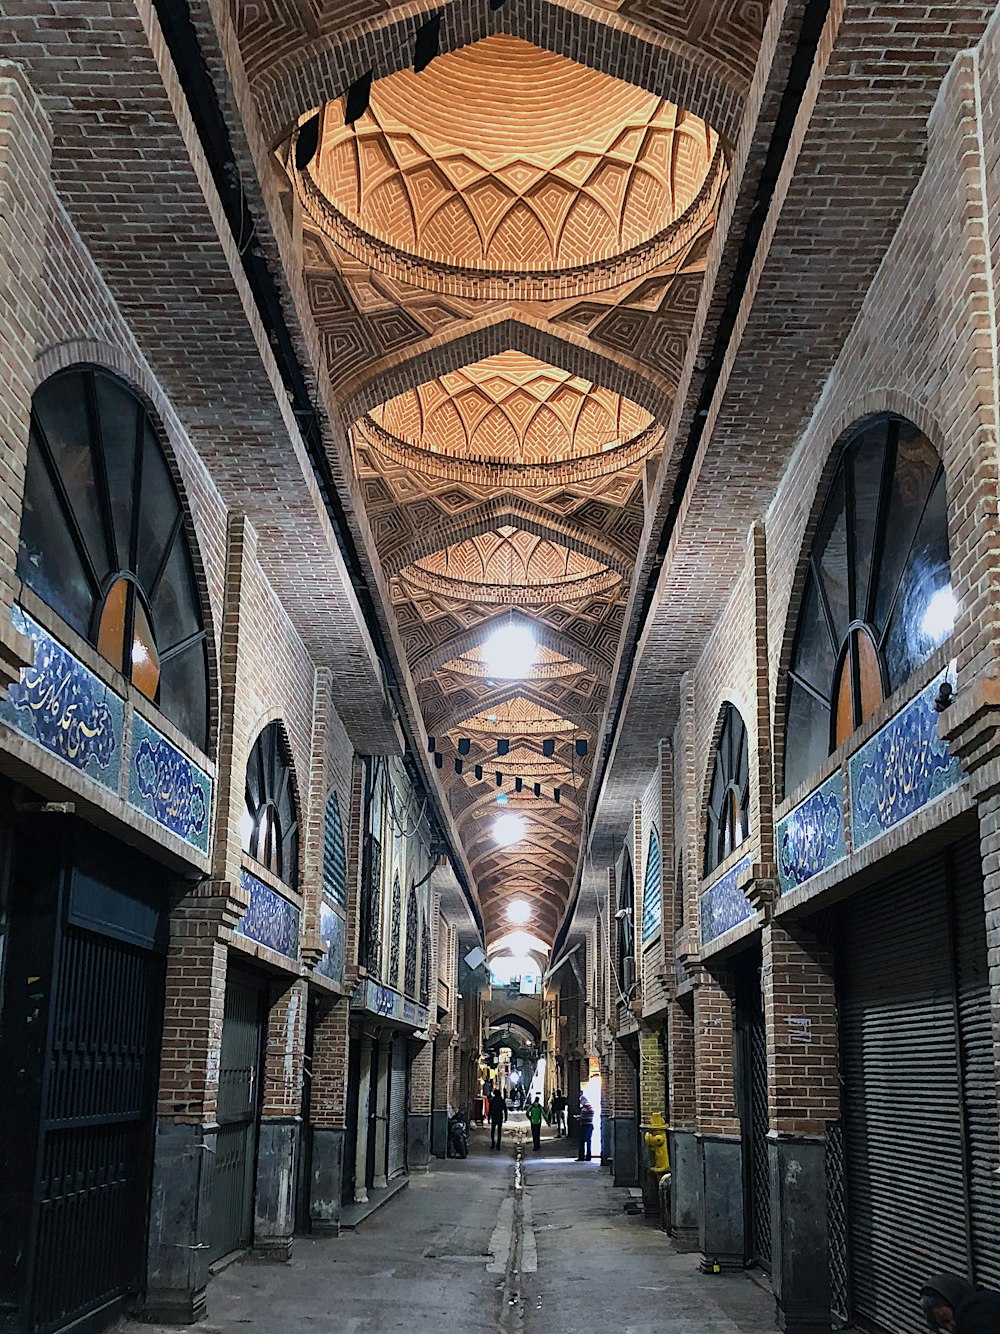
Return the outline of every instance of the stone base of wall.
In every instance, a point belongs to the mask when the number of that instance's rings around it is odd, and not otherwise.
[[[309,1207],[310,1232],[314,1235],[339,1235],[342,1201],[345,1141],[345,1130],[338,1128],[313,1127],[312,1132],[312,1157],[309,1187],[310,1196]]]
[[[613,1183],[617,1186],[634,1186],[639,1184],[638,1165],[638,1128],[634,1117],[613,1117],[610,1124],[613,1162]]]
[[[739,1137],[699,1135],[697,1139],[701,1164],[701,1185],[702,1207],[700,1213],[699,1245],[702,1272],[734,1272],[743,1270],[745,1261],[744,1211],[742,1144]]]
[[[432,1119],[431,1115],[420,1115],[409,1113],[407,1120],[407,1163],[410,1172],[426,1172],[432,1155],[431,1151]]]
[[[201,1319],[206,1313],[206,1288],[208,1277],[207,1225],[209,1214],[215,1129],[196,1125],[178,1124],[160,1117],[156,1131],[149,1234],[147,1284],[142,1305],[142,1318],[152,1323],[189,1324]]]
[[[294,1208],[296,1177],[295,1169],[300,1132],[300,1119],[262,1119],[259,1132],[257,1180],[254,1207],[254,1229],[253,1252],[256,1259],[280,1262],[290,1260],[295,1220]]]
[[[669,1231],[678,1250],[688,1252],[699,1251],[699,1238],[701,1207],[701,1161],[699,1148],[694,1131],[670,1131],[669,1146],[671,1170]]]

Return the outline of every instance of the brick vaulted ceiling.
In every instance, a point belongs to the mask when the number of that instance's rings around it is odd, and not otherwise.
[[[305,287],[333,388],[349,420],[353,468],[428,735],[441,756],[439,775],[479,891],[489,940],[509,930],[505,909],[513,897],[532,900],[531,931],[551,942],[569,901],[580,854],[587,795],[643,533],[648,468],[658,465],[721,198],[736,126],[764,16],[760,4],[661,7],[632,3],[593,10],[587,43],[566,42],[567,27],[582,20],[545,0],[531,8],[534,31],[471,32],[418,75],[388,54],[400,20],[385,14],[369,110],[347,127],[335,35],[326,22],[336,7],[287,2],[275,9],[243,4],[236,11],[244,58],[261,117],[296,199]],[[515,625],[530,627],[537,645],[535,665],[520,679],[496,679],[483,651],[491,632]],[[626,9],[632,54],[603,60],[593,42],[612,33]],[[492,830],[498,813],[523,814],[525,837],[510,847],[499,847]],[[320,144],[309,162],[296,167],[297,135],[317,115]],[[479,22],[476,11],[458,1],[445,9],[444,25]],[[379,16],[365,9],[340,46],[360,40]],[[699,66],[695,56],[701,43],[714,50]],[[610,65],[639,77],[612,78]],[[588,65],[568,58],[589,51]]]

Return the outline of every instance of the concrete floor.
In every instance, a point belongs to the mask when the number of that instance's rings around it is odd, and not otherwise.
[[[612,1188],[607,1170],[571,1159],[567,1143],[544,1132],[541,1152],[533,1154],[522,1116],[514,1116],[500,1153],[490,1151],[487,1131],[473,1130],[469,1159],[434,1163],[429,1174],[413,1175],[408,1188],[353,1233],[325,1240],[298,1239],[289,1264],[235,1263],[212,1281],[208,1293],[209,1319],[192,1328],[202,1334],[273,1334],[314,1330],[338,1334],[582,1334],[764,1334],[773,1330],[773,1298],[747,1276],[700,1276],[696,1256],[676,1254],[666,1236],[641,1218],[624,1215],[625,1190]],[[150,1334],[151,1325],[126,1324],[127,1334]],[[521,1166],[516,1162],[515,1139],[528,1141]]]

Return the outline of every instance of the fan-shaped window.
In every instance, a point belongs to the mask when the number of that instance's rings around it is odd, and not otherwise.
[[[849,437],[841,453],[811,547],[788,675],[784,791],[791,792],[882,703],[952,631],[956,609],[951,588],[943,468],[934,447],[912,422],[885,415],[869,422]]]
[[[618,958],[621,988],[626,994],[635,980],[635,969],[634,878],[631,859],[626,851],[623,863],[620,889],[618,894],[617,929]]]
[[[406,916],[406,941],[404,967],[404,993],[412,997],[416,997],[416,984],[419,922],[418,917],[418,905],[415,889],[411,886],[408,896]]]
[[[662,916],[662,875],[660,842],[658,833],[654,826],[650,833],[647,850],[643,897],[642,926],[642,938],[644,943],[656,936],[660,929]]]
[[[391,904],[389,983],[392,987],[399,987],[399,971],[401,952],[402,922],[402,913],[401,890],[397,874],[394,878],[392,889]]]
[[[323,892],[342,908],[346,909],[347,887],[346,854],[338,799],[335,792],[331,792],[326,803],[324,826],[323,871]]]
[[[208,720],[207,642],[191,551],[178,492],[153,422],[142,401],[122,380],[99,368],[83,367],[57,373],[40,386],[33,399],[17,569],[19,577],[200,747],[207,748]]]
[[[708,804],[703,875],[707,876],[749,837],[749,757],[747,732],[740,713],[728,702],[723,711],[721,731],[715,756]]]
[[[291,887],[298,887],[298,833],[296,793],[290,753],[281,723],[273,722],[262,731],[253,746],[247,767],[244,816],[241,822],[241,841],[243,850]]]

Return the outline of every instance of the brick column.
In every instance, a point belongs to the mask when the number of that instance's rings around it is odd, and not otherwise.
[[[310,1101],[311,1171],[309,1186],[310,1229],[315,1234],[339,1234],[343,1184],[347,1094],[347,1077],[350,1011],[348,1000],[323,997],[319,1003],[313,1036],[312,1079]]]
[[[659,1025],[641,1024],[639,1035],[639,1101],[640,1139],[638,1147],[640,1181],[643,1188],[645,1211],[648,1217],[659,1218],[658,1178],[650,1173],[647,1166],[645,1144],[642,1136],[650,1123],[650,1118],[657,1113],[665,1119],[667,1114],[663,1030]]]
[[[0,454],[4,460],[0,476],[0,698],[17,679],[21,668],[32,662],[32,643],[10,623],[17,583],[16,564],[23,499],[34,363],[38,350],[39,295],[43,290],[42,280],[51,156],[51,127],[20,66],[0,60],[0,273],[0,321],[4,330],[4,372],[0,385]]]
[[[447,1126],[454,1069],[454,1032],[450,1029],[440,1029],[434,1039],[433,1048],[434,1073],[431,1136],[431,1149],[435,1157],[444,1158],[447,1153]]]
[[[763,933],[763,990],[768,1049],[769,1153],[771,1188],[773,1286],[778,1304],[779,1327],[793,1334],[812,1334],[830,1327],[830,1295],[826,1197],[826,1127],[840,1118],[837,1016],[832,953],[798,925],[789,928],[772,922]]]
[[[426,1041],[419,1044],[411,1043],[411,1047],[416,1046],[410,1067],[410,1089],[408,1123],[408,1167],[411,1172],[427,1172],[431,1154],[431,1132],[434,1047],[431,1042]],[[470,1116],[472,1111],[470,1098],[467,1110]]]
[[[670,1231],[679,1250],[689,1251],[698,1250],[701,1209],[701,1184],[700,1159],[696,1136],[696,1110],[694,995],[690,992],[682,997],[672,999],[668,1008],[668,1058],[670,1123],[671,1201]]]
[[[633,1186],[639,1183],[638,1109],[637,1104],[637,1066],[632,1054],[620,1039],[615,1039],[611,1064],[610,1097],[612,1119],[610,1124],[613,1160],[613,1181],[615,1185]]]
[[[154,1148],[153,1188],[145,1313],[152,1320],[188,1323],[204,1314],[211,1183],[227,964],[226,940],[248,904],[239,882],[240,856],[239,822],[242,811],[249,740],[239,712],[246,669],[240,658],[240,633],[244,576],[256,548],[252,529],[239,516],[233,516],[228,529],[226,582],[220,638],[220,706],[218,733],[218,767],[211,878],[187,892],[171,916],[157,1130]]]
[[[742,1270],[744,1263],[743,1175],[741,1129],[737,1112],[734,1061],[734,1018],[732,980],[726,972],[699,969],[695,978],[694,1025],[697,1142],[700,1162],[701,1212],[699,1223],[699,1243],[703,1272]]]
[[[268,1017],[259,1136],[258,1165],[254,1212],[254,1249],[260,1259],[286,1260],[290,1258],[294,1229],[295,1167],[301,1123],[303,1068],[308,992],[306,980],[300,978],[282,991],[271,1005]]]
[[[238,920],[240,909],[214,881],[191,890],[171,914],[149,1234],[147,1278],[144,1313],[150,1320],[187,1324],[203,1317],[208,1270],[207,1250],[219,1076],[219,1066],[227,968],[227,948],[218,933]]]

